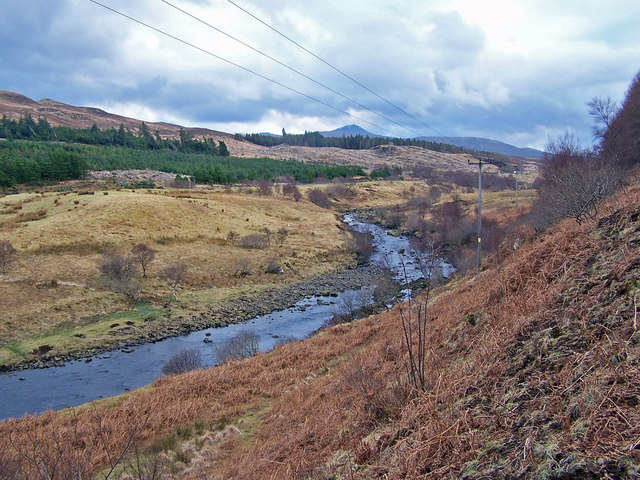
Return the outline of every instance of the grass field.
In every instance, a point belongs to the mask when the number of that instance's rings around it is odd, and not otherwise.
[[[171,306],[173,314],[196,310],[242,293],[256,292],[266,287],[305,279],[340,269],[352,259],[345,247],[346,233],[341,229],[338,212],[320,208],[305,200],[298,202],[279,196],[259,196],[242,192],[195,190],[113,190],[64,192],[28,193],[0,198],[0,240],[9,240],[18,252],[17,261],[0,280],[3,293],[0,297],[0,363],[12,363],[31,358],[31,350],[41,344],[51,344],[60,353],[83,346],[96,346],[107,336],[113,336],[113,314],[124,315],[127,321],[135,323],[154,316],[157,308],[171,299],[171,289],[159,275],[166,266],[179,262],[189,266],[188,275],[178,293],[180,301]],[[143,287],[138,301],[150,306],[151,312],[143,316],[138,314],[134,302],[123,295],[108,290],[100,280],[99,264],[105,253],[127,255],[137,243],[145,243],[155,251],[155,259],[150,265],[147,278],[138,278]],[[265,233],[268,229],[271,238],[268,247],[260,249],[243,248],[240,244],[243,236]],[[269,258],[290,266],[282,276],[264,273]],[[241,261],[250,267],[252,274],[241,278],[234,276]],[[278,231],[286,232],[286,237],[275,238]],[[235,242],[229,239],[229,232],[235,233]]]
[[[412,198],[427,194],[432,187],[420,181],[380,181],[359,183],[347,188],[334,185],[300,187],[305,197],[299,203],[278,193],[263,197],[250,188],[178,190],[172,189],[144,190],[117,189],[103,190],[87,189],[87,183],[75,184],[78,189],[58,192],[25,193],[0,197],[0,240],[9,240],[18,252],[17,261],[0,279],[0,364],[12,364],[35,359],[34,350],[45,344],[54,348],[49,355],[85,351],[118,341],[124,342],[170,324],[174,320],[210,311],[232,299],[255,296],[264,290],[304,280],[341,269],[354,260],[346,242],[348,234],[341,226],[340,211],[402,205]],[[127,255],[137,243],[144,243],[155,251],[155,259],[149,266],[147,278],[138,277],[141,287],[140,295],[135,301],[106,287],[100,276],[99,264],[106,254]],[[190,269],[178,292],[179,301],[173,301],[171,287],[160,277],[164,268],[175,263],[184,263]],[[485,212],[508,210],[513,207],[513,192],[486,192],[484,200]],[[467,212],[475,211],[475,195],[454,187],[444,187],[440,203],[458,197]],[[333,201],[334,209],[323,209],[305,200],[310,188],[323,188]],[[268,234],[270,242],[266,248],[254,249],[241,247],[243,236]],[[273,259],[285,268],[282,275],[266,273],[266,266]],[[252,275],[236,276],[240,266],[251,269]]]

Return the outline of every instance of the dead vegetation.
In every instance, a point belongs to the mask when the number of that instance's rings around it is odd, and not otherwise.
[[[569,219],[538,238],[533,231],[520,230],[518,248],[506,244],[500,256],[490,257],[482,271],[456,282],[436,296],[427,315],[424,391],[409,388],[404,371],[405,354],[400,309],[329,329],[307,340],[278,347],[275,351],[215,368],[162,379],[146,389],[75,411],[76,417],[87,423],[98,410],[113,433],[110,452],[120,452],[127,442],[127,418],[149,418],[139,437],[140,446],[178,435],[177,430],[204,423],[212,430],[233,423],[239,432],[216,444],[215,454],[206,455],[199,436],[174,440],[162,478],[361,478],[634,478],[640,473],[640,352],[637,313],[640,228],[640,191],[637,187],[602,206],[600,217],[579,225]],[[0,434],[18,446],[29,442],[29,433],[47,428],[60,432],[71,427],[74,417],[63,411],[1,423]],[[11,449],[3,460],[9,467],[26,468]],[[95,452],[93,466],[108,464],[105,455]]]

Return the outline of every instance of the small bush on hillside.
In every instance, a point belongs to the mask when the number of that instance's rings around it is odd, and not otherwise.
[[[142,287],[133,279],[137,270],[134,257],[111,254],[106,254],[98,265],[103,283],[110,289],[118,293],[121,293],[133,299],[137,299]]]
[[[243,277],[251,275],[253,269],[251,264],[249,260],[244,258],[237,262],[235,269],[234,276],[239,277]]]
[[[240,332],[226,342],[217,346],[215,350],[219,363],[225,363],[234,360],[239,360],[253,356],[258,353],[259,341],[259,336],[252,330],[246,330]]]
[[[15,261],[16,251],[12,244],[8,240],[0,241],[0,272],[4,274],[7,270],[10,265]]]
[[[162,373],[165,375],[174,375],[183,373],[197,369],[202,368],[201,352],[195,349],[191,349],[189,350],[184,350],[176,354],[169,359],[162,368]]]
[[[241,247],[245,248],[254,249],[263,249],[267,248],[269,244],[268,240],[266,236],[261,234],[252,234],[243,236],[240,243]]]
[[[329,209],[332,208],[332,203],[328,196],[321,190],[317,188],[314,188],[309,191],[307,195],[309,200],[313,203],[323,208]]]
[[[355,253],[359,264],[365,264],[374,252],[374,248],[372,242],[373,236],[369,233],[351,231],[351,236],[348,242],[348,248]]]
[[[267,260],[266,273],[275,274],[283,274],[284,272],[282,265],[275,259],[271,259]]]

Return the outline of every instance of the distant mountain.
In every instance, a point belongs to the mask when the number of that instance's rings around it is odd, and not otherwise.
[[[361,127],[355,124],[351,124],[329,131],[324,131],[318,132],[325,137],[342,137],[355,136],[360,135],[364,137],[379,138],[384,138],[384,136],[370,133]]]
[[[498,141],[484,138],[472,137],[418,137],[418,140],[422,140],[443,143],[453,145],[472,150],[491,152],[517,157],[538,159],[542,158],[544,152],[530,148],[521,148]],[[325,137],[342,137],[360,135],[366,137],[387,138],[381,135],[372,134],[356,124],[348,125],[330,131],[318,132]]]
[[[541,159],[545,152],[531,148],[522,148],[518,147],[498,141],[484,138],[472,137],[419,137],[419,139],[433,142],[437,142],[455,145],[464,148],[472,150],[490,152],[519,157]]]

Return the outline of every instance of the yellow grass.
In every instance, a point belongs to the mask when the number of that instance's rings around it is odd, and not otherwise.
[[[340,228],[340,220],[336,212],[320,208],[305,200],[298,202],[278,196],[263,197],[238,191],[114,190],[106,192],[57,192],[10,195],[0,199],[0,240],[9,240],[18,251],[18,260],[0,280],[3,293],[0,298],[0,364],[21,360],[16,351],[29,351],[34,343],[55,341],[62,351],[81,344],[91,345],[109,333],[108,326],[95,329],[93,325],[112,313],[132,310],[133,304],[123,296],[109,291],[100,283],[98,265],[104,253],[127,254],[135,244],[145,243],[155,250],[156,258],[150,266],[148,279],[142,279],[142,300],[155,305],[163,304],[170,296],[169,286],[158,277],[164,267],[179,261],[189,266],[189,273],[179,294],[182,301],[172,309],[177,316],[185,310],[194,311],[242,294],[254,294],[270,286],[286,284],[333,271],[350,261],[350,255],[345,249],[346,233]],[[247,249],[226,240],[229,233],[234,231],[239,237],[262,232],[266,229],[274,233],[284,228],[289,233],[281,247],[274,237],[269,247],[261,250]],[[265,267],[270,257],[289,265],[284,275],[266,274]],[[241,260],[249,262],[254,273],[241,279],[234,276]],[[21,221],[19,216],[40,211],[38,220]],[[81,342],[73,337],[76,332],[88,337]],[[62,330],[66,340],[51,335]],[[20,343],[11,350],[5,347],[12,342]]]

